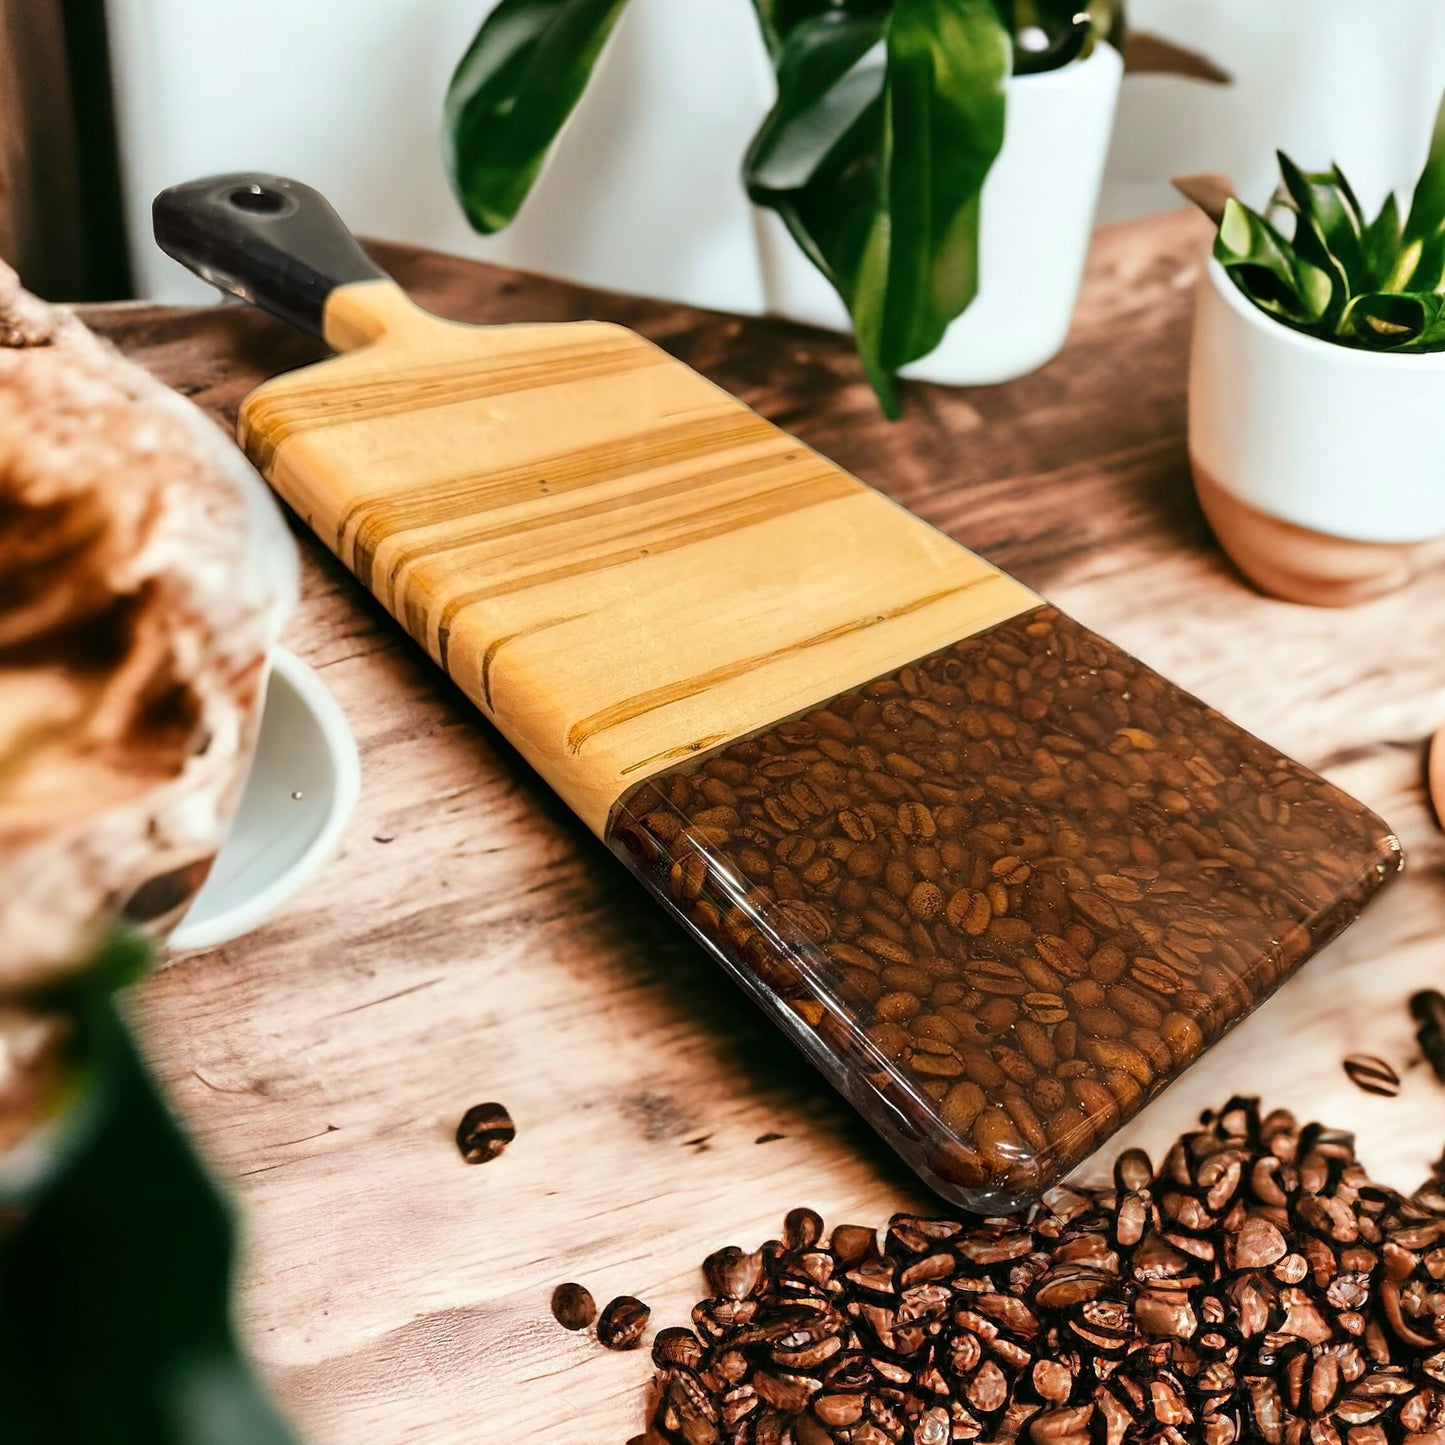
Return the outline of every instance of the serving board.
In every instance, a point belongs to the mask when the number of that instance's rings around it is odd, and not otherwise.
[[[622,792],[665,767],[753,731],[1039,605],[1028,589],[866,486],[634,332],[602,322],[469,328],[426,313],[388,279],[342,286],[325,304],[326,338],[346,355],[270,380],[243,402],[239,428],[244,448],[280,494],[600,837]]]
[[[353,581],[308,537],[305,599],[287,642],[321,670],[356,728],[363,756],[363,798],[342,854],[285,914],[243,942],[173,964],[136,993],[148,1053],[219,1172],[234,1184],[249,1239],[239,1307],[253,1349],[314,1445],[369,1439],[619,1445],[637,1431],[648,1362],[561,1332],[546,1311],[552,1286],[566,1278],[649,1301],[656,1325],[682,1322],[699,1292],[696,1264],[721,1243],[759,1243],[795,1203],[870,1224],[923,1201],[909,1176],[688,941]],[[1438,558],[1408,590],[1347,613],[1318,612],[1268,601],[1247,589],[1209,541],[1187,483],[1183,393],[1191,294],[1204,246],[1204,224],[1183,214],[1100,232],[1070,347],[1049,369],[1001,389],[956,392],[911,386],[903,423],[882,422],[844,341],[783,323],[730,318],[586,291],[427,253],[383,246],[377,255],[424,306],[469,321],[615,319],[645,334],[813,446],[1379,811],[1403,837],[1411,868],[1366,917],[1164,1095],[1118,1140],[1158,1148],[1202,1108],[1239,1089],[1361,1131],[1363,1155],[1381,1177],[1411,1186],[1445,1141],[1445,1091],[1419,1062],[1403,1000],[1445,976],[1445,852],[1423,800],[1423,738],[1445,719],[1445,562]],[[239,306],[190,311],[129,306],[90,312],[89,320],[224,421],[260,378],[320,353]],[[464,1165],[450,1137],[464,1109],[488,1098],[507,1104],[518,1139],[486,1166]],[[1346,1081],[1339,1060],[1356,1049],[1382,1055],[1406,1076],[1399,1099],[1367,1098]]]

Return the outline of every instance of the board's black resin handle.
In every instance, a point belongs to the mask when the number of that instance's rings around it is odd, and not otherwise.
[[[291,179],[255,173],[233,173],[184,183],[162,191],[153,202],[153,230],[160,248],[201,277],[302,330],[320,337],[326,300],[337,287],[385,277],[323,196],[313,188]]]

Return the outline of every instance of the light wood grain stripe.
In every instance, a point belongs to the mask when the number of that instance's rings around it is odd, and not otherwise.
[[[379,582],[370,588],[394,612],[398,610],[397,599],[408,597],[406,571],[424,566],[431,567],[451,553],[499,543],[519,542],[536,558],[545,555],[572,555],[576,542],[559,530],[583,521],[616,518],[627,512],[649,512],[624,534],[659,539],[643,556],[669,548],[662,529],[690,516],[718,514],[738,505],[755,511],[756,499],[823,478],[822,470],[800,478],[792,458],[776,457],[753,463],[729,465],[634,492],[532,518],[472,530],[464,539],[454,534],[443,545],[410,547],[388,566],[384,595]],[[708,495],[731,487],[742,480],[754,485],[749,498]],[[762,492],[757,486],[771,473],[784,474],[783,486]],[[685,510],[663,505],[681,498],[698,504]],[[545,575],[537,585],[543,585],[556,578]],[[674,545],[688,545],[685,537]],[[693,540],[706,539],[699,533]]]
[[[691,697],[763,667],[919,611],[996,581],[993,575],[984,575],[960,586],[948,588],[883,611],[826,629],[789,645],[753,655],[627,699],[581,720],[568,731],[568,748],[578,754],[587,742],[604,732],[654,710]],[[693,742],[676,751],[697,751],[702,744]]]
[[[388,561],[385,579],[372,578],[377,546],[410,532],[435,532],[433,517],[385,532],[371,525],[370,513],[363,524],[372,542],[365,552],[357,551],[357,573],[374,592],[381,586],[396,592],[408,568],[505,539],[522,539],[529,533],[545,532],[593,517],[607,517],[637,509],[651,510],[659,523],[673,515],[661,505],[674,497],[698,497],[740,481],[762,481],[778,473],[793,473],[793,480],[807,480],[809,472],[799,448],[773,455],[759,454],[739,462],[735,446],[714,466],[700,459],[683,476],[644,487],[643,478],[652,471],[676,470],[679,454],[659,455],[650,463],[559,489],[549,488],[545,495],[548,513],[517,516],[486,526],[456,526],[430,540],[399,548]],[[557,498],[569,491],[591,491],[624,477],[638,485],[626,492],[570,506]],[[478,506],[472,516],[488,516],[507,503],[497,503],[493,510]],[[528,495],[515,500],[541,501],[534,480]]]
[[[354,572],[370,589],[375,551],[381,543],[407,531],[469,521],[514,504],[545,497],[555,499],[682,462],[698,462],[717,453],[734,453],[749,443],[785,447],[792,441],[750,413],[727,412],[656,427],[620,448],[613,441],[553,451],[508,469],[482,468],[406,490],[402,496],[361,499],[342,514],[335,550],[345,557],[348,536],[353,536]],[[446,546],[463,546],[466,539],[482,540],[475,529],[449,535]],[[395,563],[388,573],[388,585],[395,585],[398,567]],[[804,450],[793,442],[790,455]]]
[[[576,581],[637,560],[681,549],[850,495],[858,484],[822,461],[811,476],[789,478],[784,484],[720,506],[715,503],[667,520],[674,525],[706,518],[671,535],[660,532],[658,521],[645,519],[620,535],[635,540],[629,545],[528,572],[487,586],[471,588],[448,599],[442,606],[437,626],[438,661],[446,669],[449,636],[466,610],[477,604],[564,580]],[[434,604],[417,593],[419,606],[414,619],[424,630],[426,614]],[[572,544],[562,544],[555,549],[538,547],[541,556],[572,555],[576,550]],[[417,635],[410,616],[407,625]]]
[[[268,400],[260,390],[248,418],[250,429],[264,437],[264,447],[252,457],[263,471],[277,448],[293,435],[426,410],[468,404],[532,389],[563,388],[597,378],[655,367],[667,361],[665,353],[649,355],[611,341],[509,353],[495,364],[479,366],[477,359],[401,368],[382,377],[356,377],[341,367],[328,371],[325,362],[315,383]]]

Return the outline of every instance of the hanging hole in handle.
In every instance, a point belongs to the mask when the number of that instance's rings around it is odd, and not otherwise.
[[[238,209],[254,214],[275,215],[292,205],[290,198],[277,191],[258,184],[254,184],[231,191],[227,198],[230,204]]]

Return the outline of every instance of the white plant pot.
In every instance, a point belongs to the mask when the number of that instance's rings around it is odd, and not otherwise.
[[[1445,455],[1439,447],[1439,419],[1445,412],[1445,353],[1381,354],[1337,345],[1292,331],[1255,307],[1213,259],[1200,286],[1189,381],[1189,449],[1199,498],[1223,546],[1247,575],[1267,591],[1295,601],[1334,605],[1357,601],[1408,580],[1422,544],[1445,535]]]
[[[1276,148],[1311,170],[1339,162],[1365,203],[1375,208],[1391,188],[1410,192],[1426,151],[1433,115],[1445,86],[1445,5],[1434,0],[1129,0],[1129,25],[1205,55],[1234,78],[1226,87],[1163,74],[1129,75],[1123,87],[1099,217],[1107,222],[1170,209],[1180,204],[1170,177],[1207,172],[1226,173],[1251,205],[1264,205],[1277,183]]]
[[[1009,79],[1004,146],[985,183],[981,204],[979,293],[968,310],[951,325],[937,350],[905,368],[902,375],[951,384],[979,384],[1005,381],[1036,369],[1056,355],[1065,340],[1083,273],[1122,73],[1122,59],[1110,46],[1100,44],[1087,59],[1057,71]],[[800,252],[775,214],[759,213],[764,273],[769,309],[790,318],[844,331],[850,322],[839,297]]]
[[[488,239],[471,232],[448,185],[441,156],[442,102],[449,76],[489,7],[489,0],[109,0],[108,12],[129,233],[140,294],[170,300],[202,301],[215,294],[159,252],[151,239],[150,198],[166,185],[238,168],[292,175],[323,191],[351,226],[363,234],[408,241],[608,288],[748,313],[765,309],[752,211],[739,177],[740,158],[772,99],[760,37],[747,0],[631,0],[551,161],[512,227]]]

